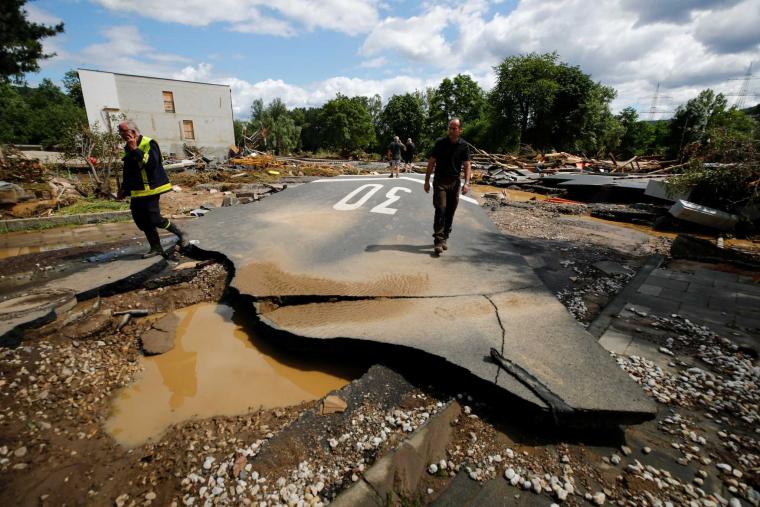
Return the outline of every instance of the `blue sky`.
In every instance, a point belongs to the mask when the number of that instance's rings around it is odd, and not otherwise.
[[[57,82],[72,67],[230,84],[236,116],[247,117],[252,100],[282,98],[290,107],[320,105],[337,94],[389,96],[437,85],[443,77],[466,72],[488,90],[494,85],[493,65],[514,54],[557,51],[563,61],[579,66],[596,80],[613,87],[619,92],[612,109],[634,106],[648,119],[655,88],[660,81],[659,118],[706,87],[731,95],[739,91],[742,77],[752,61],[760,76],[760,0],[610,0],[595,2],[584,0],[486,0],[456,1],[282,0],[36,0],[25,5],[31,19],[42,23],[65,22],[65,33],[45,41],[46,50],[58,53],[55,58],[42,62],[42,72],[26,77],[32,84],[47,76]],[[749,91],[758,92],[760,80],[752,80]],[[747,105],[757,103],[757,96],[748,96]]]

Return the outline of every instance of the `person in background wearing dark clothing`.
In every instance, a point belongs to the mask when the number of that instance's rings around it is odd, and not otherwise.
[[[453,219],[459,202],[460,178],[462,167],[464,167],[464,182],[461,187],[462,194],[468,194],[471,171],[469,145],[460,137],[461,131],[461,122],[458,118],[454,118],[449,122],[448,131],[448,136],[440,139],[436,142],[428,162],[424,185],[425,192],[430,192],[430,176],[434,171],[435,175],[433,182],[433,202],[435,210],[434,221],[434,253],[439,256],[443,251],[448,249],[447,241],[452,229]]]
[[[405,145],[404,160],[405,163],[404,172],[408,173],[412,172],[412,165],[414,158],[416,154],[416,147],[413,142],[411,138],[408,138]]]
[[[395,136],[391,144],[389,145],[388,150],[390,154],[391,159],[390,164],[391,171],[390,178],[394,178],[394,172],[397,179],[399,176],[399,168],[401,163],[402,155],[405,150],[404,144],[400,142],[399,137]]]
[[[179,237],[180,248],[184,249],[188,244],[186,236],[177,226],[161,215],[159,201],[161,194],[171,190],[172,186],[163,167],[160,149],[156,141],[141,134],[134,120],[127,120],[120,123],[118,127],[119,136],[126,142],[123,154],[123,181],[117,195],[118,200],[130,196],[130,208],[135,225],[146,235],[150,248],[142,257],[146,258],[158,255],[165,255],[160,240],[157,228],[166,229]]]

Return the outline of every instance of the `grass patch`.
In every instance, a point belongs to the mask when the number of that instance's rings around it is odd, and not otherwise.
[[[124,211],[129,210],[129,203],[125,201],[119,201],[95,198],[87,198],[78,201],[71,205],[61,208],[54,212],[54,215],[62,216],[72,215],[92,213],[118,211]]]

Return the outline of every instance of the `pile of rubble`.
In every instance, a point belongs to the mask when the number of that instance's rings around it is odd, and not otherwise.
[[[254,503],[265,505],[327,505],[340,492],[359,480],[363,473],[374,461],[374,457],[390,450],[407,434],[415,431],[446,405],[442,402],[428,397],[421,392],[413,395],[422,405],[409,409],[398,408],[385,412],[370,404],[363,405],[353,412],[349,424],[335,429],[336,434],[325,441],[322,447],[329,449],[326,453],[313,448],[320,458],[300,462],[297,467],[286,471],[257,470],[254,460],[276,434],[271,432],[248,444],[238,441],[236,450],[219,458],[208,454],[199,468],[186,475],[181,482],[183,493],[182,501],[184,505],[231,503],[247,505]]]
[[[526,169],[532,172],[548,172],[585,170],[606,173],[644,173],[649,174],[666,173],[681,165],[676,166],[677,160],[666,160],[661,156],[635,156],[625,161],[619,161],[610,153],[610,160],[604,160],[571,154],[566,152],[554,152],[541,154],[530,151],[526,154],[515,155],[509,154],[497,154],[489,153],[470,144],[472,161],[476,168],[506,169],[510,170],[519,169]]]
[[[38,160],[25,157],[21,151],[10,146],[0,147],[0,181],[11,181],[19,183],[42,183],[46,181],[47,177],[47,170]]]

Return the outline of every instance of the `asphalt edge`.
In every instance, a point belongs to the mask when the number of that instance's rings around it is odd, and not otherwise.
[[[604,333],[610,325],[615,317],[626,305],[630,296],[636,292],[654,270],[660,267],[665,258],[661,255],[654,255],[649,257],[647,261],[638,272],[634,278],[616,296],[600,313],[589,325],[586,330],[598,340]]]
[[[452,401],[440,412],[398,445],[398,447],[378,459],[363,475],[360,480],[339,495],[331,504],[337,507],[383,507],[387,505],[404,505],[403,498],[413,498],[419,493],[419,489],[427,474],[428,464],[445,457],[445,450],[450,440],[452,431],[452,422],[461,415],[461,407],[458,402]]]

